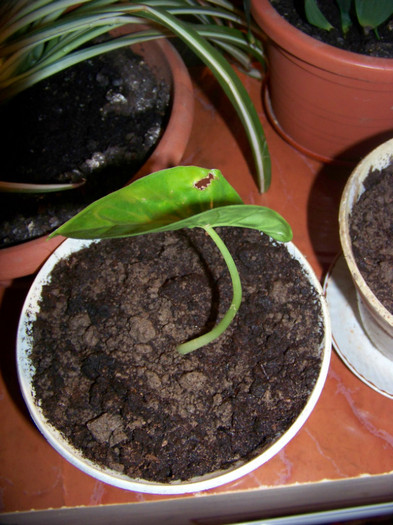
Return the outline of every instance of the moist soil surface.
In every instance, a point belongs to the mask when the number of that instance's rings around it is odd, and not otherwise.
[[[364,182],[365,190],[353,208],[350,218],[350,234],[354,256],[359,270],[372,291],[389,312],[393,315],[393,158],[390,165],[381,171],[377,170],[371,171]]]
[[[2,164],[1,179],[10,182],[24,182],[42,184],[87,181],[82,187],[70,191],[36,195],[0,193],[0,247],[9,246],[47,234],[62,224],[91,202],[127,183],[141,166],[156,144],[166,123],[170,97],[170,86],[157,79],[141,57],[124,48],[83,62],[43,81],[18,95],[2,109],[0,115],[3,126],[7,131],[1,142],[0,149]]]
[[[393,58],[393,18],[378,26],[379,39],[376,35],[374,31],[365,32],[361,26],[356,22],[356,16],[351,18],[355,21],[345,35],[341,31],[340,13],[337,3],[333,0],[318,0],[318,6],[325,16],[334,27],[329,31],[322,30],[308,23],[304,11],[304,0],[270,0],[271,3],[280,14],[292,25],[310,36],[333,46],[356,53],[384,58]]]
[[[243,301],[237,316],[224,335],[209,345],[182,357],[175,346],[210,329],[229,307],[232,291],[229,274],[221,255],[209,237],[199,229],[104,241],[84,249],[56,265],[51,282],[45,286],[38,316],[31,327],[34,343],[31,358],[36,371],[33,380],[36,399],[49,421],[87,458],[131,477],[162,482],[185,480],[234,465],[259,453],[285,432],[304,407],[320,372],[323,332],[319,299],[296,261],[290,257],[285,247],[252,230],[221,227],[220,232],[238,265],[243,287]]]

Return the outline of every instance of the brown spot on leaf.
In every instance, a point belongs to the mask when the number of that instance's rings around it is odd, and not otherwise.
[[[210,185],[215,176],[211,171],[207,176],[194,183],[194,186],[198,189],[203,191],[204,190]]]

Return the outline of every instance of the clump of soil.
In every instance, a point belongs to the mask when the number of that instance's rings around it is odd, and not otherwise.
[[[52,231],[93,201],[121,187],[128,182],[141,166],[156,144],[166,124],[170,98],[170,86],[157,78],[140,56],[125,48],[85,61],[43,81],[23,92],[1,109],[0,116],[3,126],[7,131],[0,144],[0,153],[2,161],[2,180],[42,184],[86,181],[85,185],[75,190],[46,194],[0,194],[0,248],[44,235]]]
[[[325,16],[334,27],[329,31],[322,30],[308,23],[304,10],[304,0],[269,0],[275,9],[292,25],[306,34],[330,45],[349,51],[366,55],[384,58],[393,58],[393,20],[392,18],[379,26],[378,31],[379,39],[376,35],[374,31],[365,32],[363,28],[357,23],[355,14],[352,18],[354,22],[346,34],[341,31],[340,11],[335,0],[318,0],[318,6]]]
[[[38,317],[31,327],[34,343],[31,359],[35,369],[34,381],[35,397],[49,421],[78,449],[91,460],[132,477],[163,482],[188,479],[231,466],[254,456],[284,433],[302,410],[314,386],[320,371],[323,332],[319,299],[296,261],[289,256],[286,248],[251,230],[222,227],[219,231],[238,264],[243,286],[243,303],[232,325],[217,341],[184,357],[176,352],[176,345],[207,331],[228,308],[232,293],[228,271],[216,247],[202,230],[188,230],[106,241],[92,245],[56,265],[50,284],[44,287]]]
[[[372,291],[389,312],[393,314],[393,158],[390,165],[382,170],[372,170],[364,182],[365,190],[353,207],[349,222],[351,239],[354,256],[359,270]]]

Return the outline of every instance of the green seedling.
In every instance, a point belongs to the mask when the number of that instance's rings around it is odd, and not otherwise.
[[[378,37],[378,27],[393,15],[393,0],[335,0],[340,10],[341,24],[341,28],[344,34],[348,31],[355,20],[363,29],[366,33],[373,29]],[[329,30],[333,29],[333,25],[328,21],[321,11],[318,6],[317,0],[304,0],[305,11],[307,19],[311,24],[324,30]]]
[[[233,293],[231,305],[224,316],[211,331],[179,345],[176,349],[183,355],[210,343],[222,334],[231,323],[241,305],[242,289],[239,274],[235,263],[228,249],[214,228],[222,226],[244,227],[258,230],[267,234],[277,241],[286,242],[292,239],[292,232],[288,223],[276,212],[266,207],[255,205],[245,205],[238,194],[217,169],[209,170],[193,166],[187,166],[158,171],[136,181],[129,185],[94,202],[51,234],[81,239],[95,239],[129,237],[144,234],[199,227],[208,233],[219,249],[227,265],[232,281]]]

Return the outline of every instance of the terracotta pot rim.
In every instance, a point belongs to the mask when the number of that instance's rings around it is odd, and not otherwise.
[[[323,389],[329,369],[332,343],[330,318],[326,300],[319,282],[310,264],[297,247],[291,242],[285,244],[290,255],[299,261],[308,280],[318,294],[321,310],[321,316],[324,329],[324,337],[320,344],[321,364],[318,377],[301,412],[288,429],[270,446],[254,458],[241,464],[234,465],[232,469],[218,471],[184,482],[160,483],[130,478],[107,468],[103,468],[83,457],[79,451],[66,442],[62,435],[48,423],[34,399],[31,381],[34,373],[29,359],[32,334],[29,325],[34,318],[42,287],[47,280],[53,267],[59,259],[96,241],[68,239],[50,257],[38,274],[29,291],[23,307],[19,323],[17,339],[17,364],[19,383],[26,404],[35,423],[48,442],[69,462],[87,474],[99,480],[122,489],[152,494],[184,494],[208,490],[232,482],[253,471],[268,461],[287,445],[303,426],[315,407]]]
[[[191,132],[194,114],[194,102],[192,81],[187,68],[177,51],[167,39],[148,41],[140,46],[157,46],[164,55],[167,63],[170,67],[171,75],[173,80],[172,91],[172,104],[171,113],[166,127],[163,134],[151,155],[133,178],[137,178],[157,170],[175,166],[180,163],[188,142]],[[6,282],[13,279],[35,273],[50,254],[65,238],[57,237],[49,240],[47,235],[13,246],[0,249],[0,281]]]
[[[358,267],[353,253],[349,229],[349,218],[354,201],[358,194],[362,191],[363,183],[369,172],[372,167],[385,167],[393,157],[393,138],[371,151],[355,168],[348,179],[343,191],[340,203],[339,212],[339,228],[340,240],[344,257],[347,263],[352,276],[361,294],[370,304],[377,313],[393,328],[393,314],[388,311],[386,307],[382,304],[369,287]]]
[[[255,19],[269,38],[278,46],[285,49],[288,54],[298,57],[308,63],[322,70],[333,71],[342,76],[351,77],[353,73],[349,73],[348,68],[357,70],[358,78],[368,78],[371,70],[373,75],[380,75],[386,78],[386,71],[392,72],[389,78],[385,80],[387,84],[393,81],[393,59],[388,58],[372,57],[344,50],[327,44],[304,33],[293,26],[273,8],[269,0],[252,0],[252,13]]]

